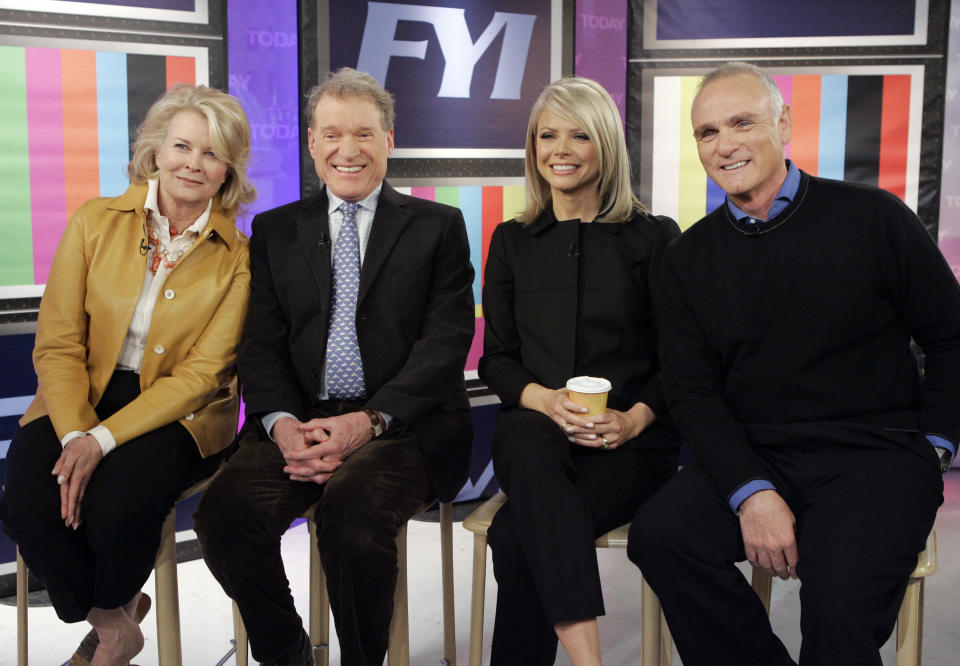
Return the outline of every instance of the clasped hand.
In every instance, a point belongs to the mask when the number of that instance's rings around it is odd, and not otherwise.
[[[639,435],[641,431],[655,419],[653,413],[644,403],[638,403],[627,411],[608,409],[601,415],[586,415],[587,409],[570,399],[568,392],[565,388],[551,390],[536,384],[528,384],[521,396],[521,405],[537,410],[551,418],[564,432],[568,439],[575,444],[594,448],[613,449]]]
[[[304,423],[288,417],[279,419],[273,426],[272,435],[286,462],[283,471],[294,481],[307,481],[321,484],[326,482],[349,455],[372,439],[369,418],[362,412],[352,412],[332,417],[316,418]]]
[[[66,445],[50,473],[56,476],[60,491],[61,507],[61,517],[69,528],[77,529],[81,522],[81,503],[93,472],[104,456],[98,441],[90,434],[71,439]]]

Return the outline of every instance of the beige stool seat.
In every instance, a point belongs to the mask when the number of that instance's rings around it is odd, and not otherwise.
[[[482,643],[485,597],[487,531],[496,513],[507,501],[506,493],[499,492],[471,513],[463,522],[463,527],[474,534],[473,575],[471,597],[471,615],[469,661],[469,666],[480,666],[482,662]],[[672,662],[672,638],[660,608],[659,600],[644,580],[642,586],[642,666],[669,666]],[[601,536],[595,542],[597,548],[625,548],[630,525],[626,524]]]
[[[182,653],[180,635],[179,606],[176,561],[175,527],[176,519],[176,505],[168,514],[162,526],[160,545],[155,562],[155,590],[156,600],[155,609],[158,639],[157,643],[159,663],[165,666],[182,666]],[[28,666],[28,573],[27,568],[17,547],[16,558],[18,666]],[[211,476],[197,482],[185,490],[176,501],[182,501],[202,491],[213,480]]]
[[[925,548],[919,555],[917,565],[911,574],[903,601],[897,618],[897,666],[917,666],[921,665],[924,586],[925,578],[936,571],[936,536],[933,530],[928,536]],[[773,576],[765,570],[754,568],[752,572],[752,586],[769,614],[770,610],[771,590]]]
[[[309,635],[313,648],[315,666],[329,666],[329,600],[324,572],[321,565],[317,541],[317,528],[314,518],[316,503],[301,516],[308,520],[310,538],[309,591]],[[394,594],[394,610],[389,630],[387,659],[389,666],[410,666],[407,579],[407,527],[405,523],[400,529],[396,538],[398,573]],[[456,666],[456,650],[453,579],[452,522],[452,508],[450,502],[440,502],[442,591],[444,640],[444,654],[439,663]],[[248,666],[248,644],[247,633],[238,609],[234,602],[233,608],[237,666]],[[425,505],[419,512],[426,510],[431,505]]]

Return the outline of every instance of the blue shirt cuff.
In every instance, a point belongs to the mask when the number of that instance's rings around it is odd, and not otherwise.
[[[957,448],[955,444],[946,438],[936,435],[930,434],[925,435],[932,446],[943,448],[949,451],[954,458],[957,452]]]
[[[776,487],[770,482],[764,479],[756,479],[745,483],[731,495],[728,501],[732,511],[737,512],[741,504],[749,497],[762,490],[776,490]]]

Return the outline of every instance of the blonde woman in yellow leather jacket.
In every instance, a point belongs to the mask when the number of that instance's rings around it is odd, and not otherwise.
[[[149,607],[149,599],[139,591],[152,570],[163,520],[179,494],[196,480],[212,473],[235,435],[240,405],[234,364],[247,306],[250,276],[247,238],[233,226],[237,209],[255,197],[245,172],[251,146],[247,118],[236,99],[215,89],[182,85],[172,89],[152,106],[140,130],[129,169],[132,183],[122,196],[89,200],[71,217],[58,246],[40,308],[34,354],[38,383],[37,396],[24,415],[7,455],[5,493],[0,506],[4,530],[16,541],[28,566],[44,581],[59,617],[66,622],[88,621],[93,627],[69,663],[126,664],[142,649],[143,637],[137,624]]]

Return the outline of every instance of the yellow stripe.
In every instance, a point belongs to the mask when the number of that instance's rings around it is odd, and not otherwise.
[[[520,185],[508,185],[503,187],[503,214],[505,220],[513,219],[523,211],[525,204],[525,199],[524,186]]]
[[[679,189],[678,223],[682,230],[687,228],[704,216],[706,209],[706,177],[699,159],[690,116],[690,111],[699,80],[697,76],[684,76],[681,85],[681,112],[679,170],[680,180]]]
[[[481,318],[483,317],[482,306],[481,304],[476,304],[475,307],[475,318]]]

